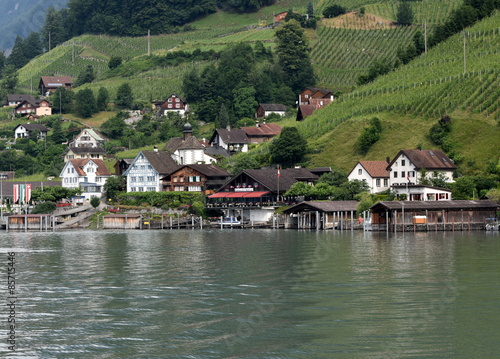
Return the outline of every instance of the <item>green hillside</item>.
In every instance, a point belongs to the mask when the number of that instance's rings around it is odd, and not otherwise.
[[[312,156],[314,164],[333,165],[348,170],[360,159],[379,160],[395,154],[402,148],[416,148],[419,144],[428,148],[432,146],[427,139],[428,130],[442,115],[449,114],[453,121],[452,141],[463,165],[471,170],[485,168],[489,161],[497,161],[500,153],[500,127],[497,122],[500,117],[500,64],[498,60],[500,52],[500,14],[498,13],[467,30],[465,35],[466,61],[464,70],[464,34],[458,34],[408,64],[368,85],[359,88],[338,98],[336,102],[314,114],[299,125],[302,131],[311,141],[312,146],[318,153]],[[356,149],[356,142],[362,129],[371,117],[380,117],[384,128],[381,139],[366,156],[361,156]]]

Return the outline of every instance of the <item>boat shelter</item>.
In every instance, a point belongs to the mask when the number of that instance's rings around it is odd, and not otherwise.
[[[341,230],[348,229],[354,229],[361,226],[362,222],[356,216],[356,209],[359,201],[304,201],[284,210],[285,218],[285,228],[325,230],[323,229],[337,229]]]
[[[102,221],[102,225],[104,229],[142,229],[142,215],[138,214],[111,214],[109,215],[104,215]]]
[[[487,218],[495,218],[500,206],[494,202],[486,200],[451,200],[447,201],[381,201],[370,207],[371,213],[371,229],[382,231],[440,231],[471,230],[484,230]]]

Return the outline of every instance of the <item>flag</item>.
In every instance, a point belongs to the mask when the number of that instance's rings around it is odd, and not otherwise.
[[[17,202],[19,199],[19,185],[14,185],[13,188],[13,203],[17,203]]]
[[[25,203],[25,186],[26,185],[23,184],[19,185],[19,204]]]
[[[25,198],[27,204],[31,199],[31,192],[32,188],[31,184],[27,184],[26,187],[26,197],[25,195],[26,199]]]
[[[410,180],[410,174],[408,170],[407,175],[407,179],[409,183]]]
[[[279,179],[280,175],[280,169],[278,166],[277,172],[277,176]]]

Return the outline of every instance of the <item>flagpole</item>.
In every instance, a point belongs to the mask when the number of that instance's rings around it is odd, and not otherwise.
[[[280,167],[278,164],[277,169],[277,189],[278,187],[277,196],[277,200],[279,203],[279,192],[280,176]]]

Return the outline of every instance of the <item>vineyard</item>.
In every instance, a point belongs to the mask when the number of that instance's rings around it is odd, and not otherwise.
[[[317,31],[317,39],[312,48],[311,57],[320,86],[331,87],[345,91],[355,86],[359,76],[365,74],[370,66],[374,61],[387,59],[394,62],[398,48],[409,44],[416,31],[416,27],[397,27],[393,29],[375,30],[358,30],[340,29],[329,27],[319,27]]]
[[[463,33],[457,34],[411,62],[365,86],[339,97],[335,103],[319,111],[299,125],[303,134],[308,138],[320,138],[326,133],[324,144],[330,143],[338,130],[338,126],[348,122],[352,126],[353,122],[376,116],[390,118],[403,118],[413,124],[408,126],[419,126],[424,123],[431,123],[446,114],[465,113],[490,121],[494,129],[492,133],[499,135],[499,128],[495,124],[500,118],[500,33],[500,14],[498,13]],[[489,145],[496,146],[497,153],[499,144],[498,138]],[[464,38],[465,40],[465,62],[464,59]],[[405,126],[404,121],[397,126]],[[425,139],[419,134],[422,141]]]

